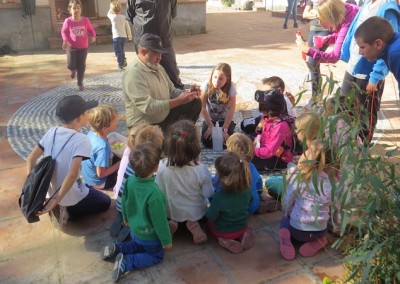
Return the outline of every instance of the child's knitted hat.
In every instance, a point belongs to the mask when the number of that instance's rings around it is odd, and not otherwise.
[[[265,91],[257,90],[255,93],[255,99],[258,103],[268,105],[269,109],[274,112],[277,113],[283,113],[285,110],[286,105],[285,100],[283,94],[282,94],[276,90],[272,89],[274,90]]]

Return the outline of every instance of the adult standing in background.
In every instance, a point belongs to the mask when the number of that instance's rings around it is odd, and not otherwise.
[[[179,77],[179,70],[177,66],[176,57],[173,45],[173,39],[172,20],[176,17],[177,11],[177,0],[128,0],[128,6],[127,13],[133,25],[134,33],[134,41],[136,53],[138,53],[138,44],[140,39],[143,34],[148,33],[154,34],[158,36],[162,39],[162,44],[165,51],[160,62],[160,63],[164,68],[176,88],[184,89],[184,86]]]
[[[326,36],[329,34],[329,30],[322,27],[318,18],[317,13],[317,8],[319,4],[320,0],[308,0],[302,16],[304,20],[305,19],[310,20],[310,29],[308,39],[308,44],[309,46],[322,51],[326,50],[328,46],[327,44],[320,47],[315,46],[314,41],[313,43],[314,36]],[[309,55],[306,62],[308,68],[310,72],[310,77],[312,84],[312,102],[316,102],[319,94],[321,92],[320,87],[320,81],[321,77],[320,68],[320,62],[315,60]]]
[[[285,29],[287,29],[287,23],[290,16],[291,15],[293,15],[293,19],[294,23],[293,28],[298,28],[297,19],[297,6],[298,0],[287,0],[288,4],[288,6],[286,12],[285,19],[283,27]]]

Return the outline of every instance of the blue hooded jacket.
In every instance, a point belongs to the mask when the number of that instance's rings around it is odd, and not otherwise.
[[[378,60],[369,62],[363,57],[361,57],[355,66],[352,75],[357,74],[364,74],[369,76],[369,82],[376,84],[381,80],[385,78],[389,72],[389,70],[383,59],[378,59]],[[395,32],[399,32],[400,18],[400,11],[399,6],[395,0],[385,0],[383,5],[379,9],[375,16],[383,17],[390,22],[393,27]],[[355,33],[360,15],[371,0],[367,0],[361,8],[352,22],[346,36],[342,47],[340,59],[345,62],[348,62],[350,57],[350,45]]]

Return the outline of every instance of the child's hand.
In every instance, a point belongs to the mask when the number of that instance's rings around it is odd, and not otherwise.
[[[165,250],[168,250],[172,248],[172,244],[168,244],[170,245],[163,246],[164,251]]]
[[[212,136],[212,132],[213,126],[208,126],[208,127],[203,136],[204,136],[205,139],[211,138]]]
[[[263,129],[264,125],[264,121],[262,120],[261,119],[256,128],[256,133],[261,133]]]
[[[223,132],[223,138],[225,142],[226,142],[229,137],[229,134],[227,132]]]
[[[53,198],[46,206],[46,207],[42,209],[43,210],[37,212],[38,217],[40,215],[42,215],[48,213],[52,210],[54,209],[54,208],[59,202],[60,201],[56,200],[58,198]]]
[[[129,226],[128,222],[125,220],[123,220],[123,224],[126,226]]]
[[[90,37],[90,43],[92,44],[96,42],[96,37]]]
[[[63,41],[62,45],[62,49],[65,50],[67,49],[68,45],[66,41]]]

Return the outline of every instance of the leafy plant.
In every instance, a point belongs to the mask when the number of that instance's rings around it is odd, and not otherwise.
[[[362,121],[368,121],[368,117],[359,117],[359,112],[353,90],[346,99],[340,98],[340,92],[337,88],[337,84],[331,72],[330,76],[324,76],[325,82],[319,81],[322,91],[335,101],[333,114],[328,117],[322,116],[321,122],[320,137],[327,146],[331,166],[338,174],[338,182],[331,178],[332,190],[332,198],[336,201],[336,205],[332,204],[331,209],[332,221],[334,221],[334,211],[339,212],[340,237],[332,246],[343,250],[346,257],[342,260],[349,272],[344,282],[365,283],[400,283],[400,229],[399,225],[400,213],[400,165],[399,161],[400,153],[398,147],[393,143],[376,145],[372,144],[360,144],[357,138]],[[348,139],[342,139],[336,142],[332,138],[335,134],[339,120],[350,126],[346,133]],[[326,108],[329,99],[325,98],[321,104]]]
[[[233,0],[222,0],[222,2],[225,6],[230,7],[232,6],[233,3],[234,5],[235,1]]]

